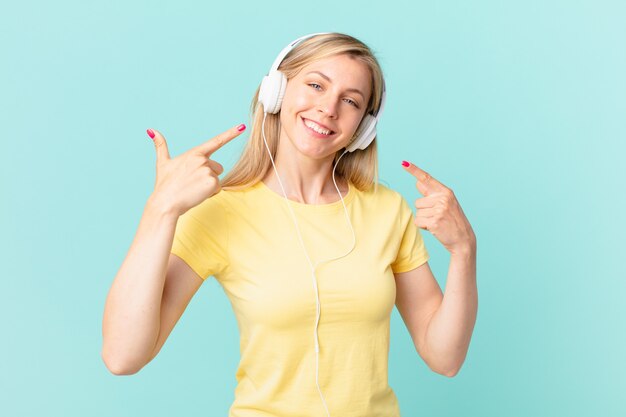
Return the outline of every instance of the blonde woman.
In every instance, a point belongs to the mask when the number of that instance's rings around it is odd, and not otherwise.
[[[389,321],[395,303],[408,329],[418,353],[433,371],[450,377],[457,373],[465,358],[476,318],[477,298],[475,268],[476,238],[452,191],[413,164],[404,162],[405,170],[415,177],[417,189],[425,196],[416,200],[417,216],[398,192],[378,183],[375,126],[384,105],[385,89],[382,71],[370,49],[359,40],[341,33],[319,33],[298,38],[282,51],[252,100],[252,125],[249,139],[239,160],[221,181],[222,166],[211,158],[219,148],[242,133],[244,124],[233,128],[175,158],[170,157],[164,137],[156,130],[148,129],[157,149],[156,186],[146,205],[135,240],[114,281],[104,308],[102,356],[109,370],[118,375],[135,374],[157,355],[194,294],[209,275],[216,278],[231,301],[240,331],[241,359],[236,373],[237,385],[229,417],[288,416],[400,416],[398,401],[388,382]],[[419,228],[427,229],[452,253],[445,296],[427,264],[429,258]]]

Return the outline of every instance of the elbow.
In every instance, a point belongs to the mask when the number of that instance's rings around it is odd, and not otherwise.
[[[445,371],[445,372],[440,373],[443,375],[451,378],[456,376],[459,372],[464,362],[464,357],[461,362],[458,362],[452,366],[447,367]]]
[[[106,367],[112,374],[117,376],[132,375],[138,373],[142,367],[132,367],[119,361],[115,361],[108,357],[102,351],[101,356],[103,361]]]
[[[436,362],[430,361],[428,364],[432,371],[441,375],[452,378],[456,376],[459,372],[462,367],[465,360],[465,354],[464,356],[459,358],[455,358],[452,360],[440,361]]]
[[[452,368],[451,370],[444,370],[432,367],[429,368],[435,373],[451,378],[457,375],[460,369],[456,368]]]
[[[433,365],[429,363],[429,368],[434,372],[441,375],[451,378],[457,375],[460,370],[461,366],[462,365],[454,366],[433,366]]]
[[[459,369],[453,369],[455,370],[445,372],[441,374],[448,377],[451,378],[457,375],[459,371]]]

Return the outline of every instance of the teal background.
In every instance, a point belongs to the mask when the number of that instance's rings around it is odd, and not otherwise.
[[[238,330],[228,299],[213,278],[201,287],[156,359],[133,376],[113,376],[100,358],[102,316],[106,294],[130,246],[155,178],[155,150],[144,130],[152,126],[165,134],[173,157],[241,122],[249,124],[248,113],[251,97],[279,51],[297,36],[320,31],[342,31],[363,40],[376,52],[386,76],[389,100],[379,126],[380,178],[412,203],[420,194],[400,163],[404,158],[422,167],[454,191],[478,238],[479,314],[467,358],[459,374],[452,379],[432,372],[417,354],[396,308],[392,316],[389,381],[398,396],[403,416],[626,416],[622,395],[626,389],[625,334],[624,200],[626,117],[626,3],[618,1],[583,1],[365,2],[361,0],[301,2],[127,2],[111,1],[3,2],[0,11],[1,230],[0,331],[0,414],[7,416],[226,416],[232,400],[239,354]],[[438,282],[445,289],[449,254],[433,236],[422,230]],[[234,164],[248,136],[245,132],[213,157],[228,169]]]

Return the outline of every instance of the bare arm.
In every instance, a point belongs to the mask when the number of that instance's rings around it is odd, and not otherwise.
[[[224,171],[220,163],[209,159],[213,153],[246,129],[244,124],[232,128],[172,159],[169,154],[166,140],[158,130],[147,129],[147,133],[153,139],[157,154],[157,170],[155,190],[148,200],[132,245],[115,278],[106,300],[103,321],[103,345],[101,355],[108,369],[118,375],[136,373],[155,357],[192,297],[203,281],[182,259],[170,254],[179,216],[219,192],[221,187],[218,176]]]
[[[476,275],[476,249],[474,245],[465,251],[451,254],[445,291],[441,304],[432,317],[428,325],[425,337],[426,350],[432,355],[432,360],[448,371],[448,376],[455,376],[460,369],[466,357],[477,316],[478,304],[478,297]]]
[[[108,369],[115,374],[135,373],[148,362],[152,355],[160,330],[161,303],[164,289],[167,268],[178,216],[149,198],[132,245],[115,278],[106,300],[103,321],[103,338],[102,357]]]
[[[417,268],[415,273],[417,282],[404,285],[409,291],[403,298],[410,301],[404,303],[407,314],[420,318],[407,324],[411,332],[411,326],[418,326],[410,333],[418,335],[418,344],[432,363],[431,367],[448,376],[455,376],[465,360],[477,315],[478,301],[476,274],[476,236],[453,191],[420,168],[405,161],[402,166],[417,179],[416,188],[425,196],[416,200],[415,205],[417,210],[414,222],[417,226],[428,231],[441,242],[451,255],[445,292],[443,297],[429,269]],[[429,307],[418,304],[417,295],[428,300]],[[417,307],[418,313],[412,313]]]
[[[476,252],[475,248],[465,253],[454,253],[451,258],[445,294],[443,294],[427,262],[416,269],[395,275],[397,287],[396,298],[396,305],[408,329],[418,353],[433,371],[445,376],[454,377],[459,371],[467,354],[477,314],[476,264],[475,257]]]

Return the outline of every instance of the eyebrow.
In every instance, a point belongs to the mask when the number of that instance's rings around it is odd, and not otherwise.
[[[323,78],[332,83],[332,81],[329,77],[322,73],[318,71],[312,71],[308,73],[307,74],[307,75],[315,73],[320,75]],[[350,91],[355,92],[361,95],[364,100],[365,96],[360,90],[359,90],[355,88],[348,88],[350,89],[346,89],[346,91]]]

